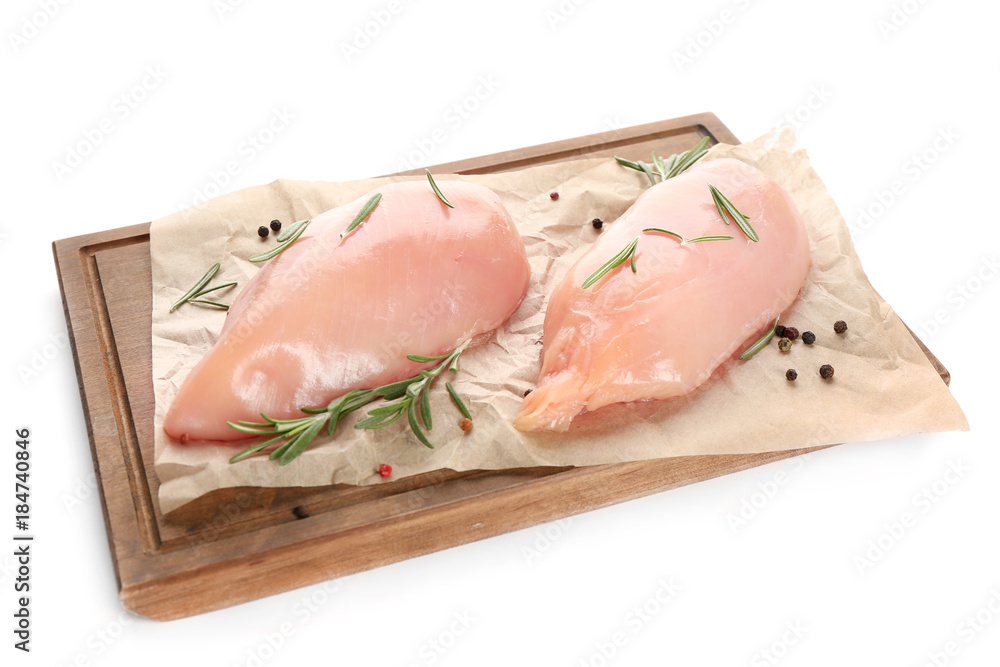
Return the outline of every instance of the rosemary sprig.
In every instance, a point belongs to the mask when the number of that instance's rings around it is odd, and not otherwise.
[[[472,415],[464,403],[459,395],[450,382],[446,382],[445,385],[447,390],[456,406],[464,417],[468,419],[472,419]]]
[[[707,147],[711,138],[705,136],[691,149],[679,154],[673,154],[665,160],[653,152],[652,158],[656,171],[652,171],[642,160],[634,161],[615,156],[615,160],[621,165],[645,173],[653,186],[657,183],[653,175],[658,176],[661,182],[674,177],[684,172],[708,152]]]
[[[775,334],[779,322],[780,316],[775,318],[775,320],[770,330],[742,353],[740,356],[741,361],[751,357],[768,344]]]
[[[263,422],[227,422],[230,427],[248,434],[273,436],[265,441],[255,444],[232,457],[229,462],[234,463],[274,445],[278,445],[269,455],[270,460],[278,460],[279,465],[285,465],[295,459],[309,446],[325,425],[328,434],[332,435],[341,418],[380,398],[390,401],[396,401],[372,409],[366,418],[354,425],[358,429],[372,429],[381,428],[397,420],[405,413],[418,440],[429,448],[433,448],[420,424],[420,420],[428,431],[432,429],[429,399],[429,390],[432,382],[445,368],[457,374],[459,357],[470,342],[466,341],[449,353],[438,357],[408,356],[413,361],[429,360],[441,362],[429,370],[423,370],[413,377],[371,389],[360,389],[349,392],[321,408],[301,408],[306,417],[286,420],[274,420],[262,414]]]
[[[681,246],[704,241],[728,240],[732,240],[735,238],[731,236],[706,236],[689,239],[684,239],[680,234],[661,228],[647,228],[642,230],[645,232],[657,232],[667,234],[676,237],[680,242]]]
[[[221,263],[216,263],[198,280],[194,286],[190,289],[179,299],[172,305],[169,312],[172,312],[181,305],[191,299],[211,280],[221,267]]]
[[[425,168],[426,175],[433,190],[441,202],[451,208],[455,208],[444,195],[436,183],[434,178],[429,170]]]
[[[254,255],[248,259],[252,262],[262,262],[270,259],[276,256],[282,252],[298,239],[310,224],[312,220],[306,220],[282,243],[271,250],[267,252]]]
[[[221,264],[216,262],[196,284],[177,301],[172,305],[169,312],[172,312],[182,305],[187,302],[208,305],[226,310],[228,310],[229,306],[216,302],[198,299],[200,296],[222,289],[235,286],[237,282],[230,282],[212,288],[204,289],[220,269]]]
[[[755,231],[749,223],[749,219],[743,214],[712,184],[708,184],[714,202],[720,215],[728,226],[730,216],[733,219],[748,238],[754,242],[758,242],[759,238]]]
[[[349,225],[340,235],[341,240],[356,228],[365,220],[369,217],[381,201],[382,197],[382,193],[375,193],[365,204]]]
[[[627,261],[631,260],[631,266],[633,273],[637,273],[635,261],[635,254],[639,238],[635,237],[626,247],[598,269],[582,283],[582,288],[586,289],[596,283],[605,275]]]

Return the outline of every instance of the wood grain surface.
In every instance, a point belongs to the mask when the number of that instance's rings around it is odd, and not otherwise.
[[[801,454],[818,448],[738,456],[699,456],[576,468],[535,468],[457,473],[443,470],[369,487],[241,488],[215,491],[165,516],[157,503],[158,480],[153,467],[153,401],[150,327],[152,307],[148,223],[56,241],[53,247],[109,541],[124,607],[158,621],[180,618],[225,607]],[[706,135],[714,142],[739,143],[715,115],[706,113],[435,166],[437,173],[489,173],[582,157],[619,155],[646,159],[653,149],[664,155],[685,150]],[[948,371],[921,345],[946,382]]]

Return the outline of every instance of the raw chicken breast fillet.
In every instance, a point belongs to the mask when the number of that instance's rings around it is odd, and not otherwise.
[[[515,311],[527,290],[530,272],[522,239],[496,194],[484,187],[459,181],[441,181],[440,186],[455,208],[451,210],[440,201],[425,180],[381,186],[382,199],[372,214],[337,246],[341,234],[373,193],[316,216],[301,238],[274,259],[269,259],[233,302],[218,341],[184,380],[170,407],[163,426],[167,435],[184,440],[231,440],[252,437],[228,427],[226,421],[259,421],[262,412],[275,419],[302,417],[301,407],[321,407],[350,390],[375,387],[409,377],[434,364],[419,364],[405,359],[408,354],[434,356],[448,352],[465,340],[498,327]]]
[[[681,175],[651,187],[611,226],[606,228],[590,249],[575,263],[549,299],[544,323],[543,354],[538,388],[528,395],[514,424],[519,429],[565,431],[578,413],[620,402],[667,398],[688,393],[707,380],[713,371],[735,351],[749,345],[797,296],[810,266],[808,239],[802,217],[788,194],[765,174],[735,159],[720,159],[695,166]],[[750,221],[760,240],[751,242],[735,223],[726,226],[713,201],[708,184],[716,186]],[[581,287],[586,279],[637,237],[636,274],[627,261],[586,290]],[[677,238],[659,233],[642,233],[650,227],[664,228],[688,239],[714,235],[734,236],[734,240],[706,241],[681,246]]]

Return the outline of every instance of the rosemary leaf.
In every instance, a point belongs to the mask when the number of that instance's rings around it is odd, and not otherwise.
[[[645,232],[657,232],[667,234],[676,237],[683,245],[684,240],[681,235],[671,231],[665,229],[659,228],[647,228],[642,230]]]
[[[734,237],[730,236],[706,236],[702,237],[699,237],[682,241],[681,245],[688,245],[694,243],[706,241],[734,240]]]
[[[411,429],[420,442],[430,449],[434,448],[421,429],[417,420],[416,410],[417,408],[416,403],[411,402],[407,410],[407,416]]]
[[[419,376],[411,378],[387,385],[384,385],[376,390],[376,393],[380,395],[386,400],[394,400],[404,395],[408,386],[419,380]]]
[[[299,419],[281,420],[273,420],[269,419],[269,423],[279,430],[291,430],[302,425],[307,420],[303,418],[297,418]],[[322,410],[311,414],[315,415],[318,414],[323,414],[327,410]]]
[[[775,332],[779,322],[780,316],[775,318],[775,320],[770,330],[742,353],[740,356],[741,361],[751,357],[768,344],[775,334]]]
[[[428,430],[432,430],[433,425],[430,407],[428,386],[425,386],[420,395],[420,412],[422,421]]]
[[[289,440],[287,440],[269,454],[268,458],[273,461],[279,459],[294,445],[299,442],[301,431],[296,431]]]
[[[204,289],[191,297],[193,298],[197,298],[201,297],[206,294],[219,290],[237,285],[237,282],[229,282],[212,288]]]
[[[397,420],[406,412],[406,405],[401,403],[391,405],[381,406],[370,411],[368,417],[354,424],[356,429],[376,429],[381,428]]]
[[[438,186],[429,169],[425,169],[426,175],[433,190],[441,202],[451,208],[455,208],[444,195]]]
[[[248,261],[255,262],[262,262],[270,259],[276,256],[282,252],[298,239],[307,228],[312,221],[306,220],[287,240],[271,250],[267,252],[251,256]]]
[[[199,291],[207,285],[219,270],[221,266],[219,262],[212,266],[194,286],[172,305],[169,312],[173,312],[177,308],[197,295]]]
[[[673,154],[665,160],[663,166],[664,174],[662,180],[667,180],[677,163],[679,158],[678,154]]]
[[[621,165],[634,170],[643,172],[650,181],[651,185],[655,185],[656,181],[653,173],[647,164],[642,161],[631,161],[621,157],[615,156],[615,160]]]
[[[382,417],[392,414],[400,413],[399,407],[403,404],[396,403],[398,404],[388,404],[380,406],[369,411],[369,416]]]
[[[439,356],[431,356],[417,355],[415,354],[411,355],[407,355],[406,359],[419,363],[427,363],[435,361],[439,361],[449,357],[451,353],[447,353]]]
[[[196,299],[191,299],[188,303],[195,303],[209,306],[223,310],[228,310],[229,306],[225,304],[220,303],[208,300]]]
[[[376,193],[369,199],[345,230],[340,234],[341,240],[360,225],[364,220],[368,218],[378,205],[382,197],[382,193]]]
[[[446,388],[456,406],[464,417],[470,419],[472,418],[471,414],[459,395],[450,382],[446,382]]]
[[[714,185],[708,184],[715,204],[720,214],[728,226],[730,216],[733,219],[748,238],[754,242],[758,242],[759,238],[755,231],[749,223],[748,218],[739,211],[736,208]]]
[[[727,211],[719,196],[715,193],[719,191],[709,183],[709,186],[714,203],[725,224],[730,226],[730,217],[727,213]]]
[[[664,180],[665,175],[668,173],[668,170],[665,163],[663,159],[657,155],[656,151],[652,151],[652,156],[653,162],[656,169],[660,176],[661,181]]]
[[[342,410],[331,414],[330,418],[327,421],[327,434],[332,436],[338,424],[341,416],[346,413]]]
[[[582,289],[587,289],[598,281],[605,275],[627,261],[632,258],[640,238],[636,237],[621,251],[594,272],[591,276],[586,279],[582,285]],[[634,257],[633,259],[633,270],[634,268]]]
[[[293,223],[280,232],[280,233],[276,238],[277,242],[281,243],[285,241],[297,232],[304,225],[312,221],[309,220],[303,220]]]
[[[261,425],[250,422],[246,422],[241,420],[237,423],[231,422],[226,422],[230,427],[238,431],[250,434],[269,434],[275,432],[272,430],[265,430]]]
[[[651,185],[656,185],[656,181],[654,177],[653,173],[649,167],[646,163],[640,160],[637,163],[642,171],[644,172],[649,180]]]
[[[613,158],[621,165],[638,171],[642,171],[642,169],[637,162],[632,161],[616,156]]]
[[[291,444],[285,452],[280,455],[279,461],[279,465],[286,465],[297,457],[312,441],[320,431],[324,425],[323,421],[316,420],[297,436],[293,444]]]
[[[262,450],[284,438],[286,434],[279,434],[273,438],[254,445],[244,450],[230,458],[230,463],[235,463],[257,452]],[[233,426],[231,422],[229,426]]]

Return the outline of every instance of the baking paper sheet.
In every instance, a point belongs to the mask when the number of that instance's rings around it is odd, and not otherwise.
[[[375,432],[351,428],[366,412],[361,409],[340,424],[334,437],[320,436],[298,459],[283,468],[261,456],[230,465],[227,459],[250,443],[182,445],[161,431],[166,410],[185,376],[215,341],[226,313],[188,304],[169,314],[170,305],[216,261],[223,264],[213,284],[235,280],[243,287],[259,268],[245,259],[262,248],[255,229],[276,217],[288,224],[355,199],[386,182],[423,177],[396,177],[341,183],[279,181],[229,194],[154,222],[150,231],[153,289],[152,341],[155,402],[155,461],[161,510],[166,513],[214,489],[241,486],[306,486],[384,483],[375,471],[382,462],[393,466],[393,479],[442,468],[458,470],[587,465],[689,455],[752,453],[887,438],[909,433],[969,429],[961,409],[900,319],[868,282],[837,207],[788,128],[739,146],[717,145],[703,160],[732,156],[763,170],[790,192],[808,223],[812,266],[804,288],[781,322],[818,334],[814,346],[798,343],[785,355],[773,343],[746,363],[730,357],[696,392],[675,399],[610,406],[577,418],[567,433],[522,434],[511,426],[526,391],[534,388],[539,366],[546,297],[598,233],[589,222],[594,218],[615,221],[649,184],[645,176],[604,158],[575,161],[492,175],[436,177],[440,184],[452,177],[485,185],[498,193],[525,239],[533,280],[522,305],[506,324],[462,355],[462,372],[451,380],[473,413],[475,428],[465,435],[458,426],[460,417],[441,383],[433,391],[434,451],[420,445],[402,420]],[[817,368],[827,362],[837,370],[831,382],[819,380]],[[850,323],[846,336],[834,335],[831,325],[840,318]],[[798,368],[799,380],[790,384],[783,375],[788,367]]]

